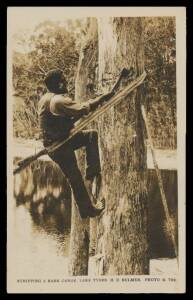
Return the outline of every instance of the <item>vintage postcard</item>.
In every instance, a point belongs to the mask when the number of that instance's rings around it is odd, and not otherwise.
[[[185,293],[185,160],[186,108],[186,7],[8,7],[7,16],[7,213],[7,293]]]

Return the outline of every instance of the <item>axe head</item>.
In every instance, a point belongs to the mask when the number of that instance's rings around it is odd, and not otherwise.
[[[132,75],[134,71],[132,67],[130,69],[124,68],[123,68],[121,72],[121,76],[124,77],[132,76]]]

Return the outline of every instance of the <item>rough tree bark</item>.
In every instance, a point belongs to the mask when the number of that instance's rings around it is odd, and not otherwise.
[[[106,209],[104,214],[99,218],[98,223],[97,246],[95,259],[96,265],[96,275],[148,274],[149,270],[147,233],[147,220],[146,161],[146,149],[144,144],[143,127],[140,105],[143,96],[142,92],[142,88],[139,88],[129,95],[116,107],[111,109],[100,118],[98,127],[99,131],[102,165],[103,187],[102,193],[106,200]],[[99,81],[100,87],[103,92],[110,89],[120,71],[124,67],[128,68],[132,66],[138,75],[142,73],[144,68],[143,49],[143,41],[142,22],[140,18],[99,18],[98,23],[99,53]]]
[[[86,34],[82,44],[80,55],[75,85],[75,101],[80,102],[88,100],[91,95],[94,84],[95,78],[95,72],[97,56],[97,20],[94,18],[88,18],[85,26]],[[70,244],[69,275],[73,276],[82,275],[88,275],[89,246],[89,218],[83,220],[80,216],[77,206],[74,199],[72,199],[71,233]],[[78,154],[78,164],[84,177],[85,165],[85,156],[82,150]]]

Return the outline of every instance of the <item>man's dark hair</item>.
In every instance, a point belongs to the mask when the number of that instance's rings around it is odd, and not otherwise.
[[[59,82],[61,78],[63,73],[62,72],[60,69],[55,69],[48,71],[48,72],[45,77],[44,81],[46,86],[50,92],[56,92],[58,86],[58,82]]]

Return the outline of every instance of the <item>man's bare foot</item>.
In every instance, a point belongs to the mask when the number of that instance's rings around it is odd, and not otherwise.
[[[94,217],[98,216],[104,211],[105,207],[105,200],[104,198],[100,200],[95,204],[93,204],[88,207],[84,207],[84,208],[82,207],[81,209],[79,208],[80,215],[82,219],[89,217]]]
[[[104,198],[98,201],[97,202],[94,206],[89,208],[87,212],[87,215],[90,217],[95,217],[100,215],[105,208],[105,200]]]

